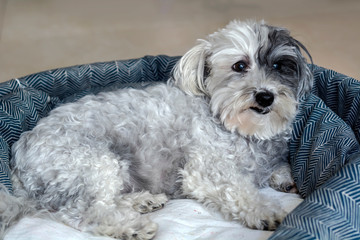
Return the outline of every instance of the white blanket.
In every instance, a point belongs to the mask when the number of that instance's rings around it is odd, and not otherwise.
[[[262,231],[249,229],[233,221],[226,221],[218,214],[209,211],[200,204],[193,200],[187,199],[182,199],[169,201],[163,209],[149,214],[150,218],[159,225],[159,228],[155,240],[180,240],[201,239],[205,240],[209,239],[231,239],[246,240],[250,239],[257,240],[267,239],[272,233],[271,231]],[[106,237],[97,237],[87,233],[80,232],[72,228],[50,220],[37,218],[25,217],[17,224],[11,228],[5,236],[4,240],[95,240],[108,240],[113,239]],[[266,188],[261,191],[270,197],[278,199],[278,200],[285,210],[289,212],[303,201],[298,195],[278,192],[270,188]]]

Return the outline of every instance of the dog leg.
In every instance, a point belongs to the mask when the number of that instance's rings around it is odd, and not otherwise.
[[[261,194],[250,178],[244,177],[238,180],[236,184],[222,177],[218,178],[204,174],[207,171],[191,171],[187,165],[182,173],[183,177],[183,186],[182,184],[183,193],[189,197],[197,200],[209,208],[219,212],[228,220],[236,220],[251,228],[263,230],[275,230],[287,214],[275,200],[268,198]]]
[[[80,215],[82,221],[79,224],[77,228],[82,231],[90,232],[96,235],[103,235],[119,239],[134,240],[146,240],[151,239],[155,236],[157,229],[157,224],[151,221],[148,217],[144,216],[130,208],[124,207],[120,207],[114,204],[112,205],[102,202],[97,202],[90,207],[82,216]]]
[[[291,173],[290,165],[286,163],[281,165],[272,173],[272,174],[269,181],[270,187],[271,187],[276,190],[284,192],[293,193],[297,193],[298,191],[295,183],[292,178]]]
[[[60,182],[55,182],[54,178],[51,184],[58,184],[57,189],[65,189],[69,191],[68,185],[73,186],[70,190],[76,189],[77,194],[74,199],[68,197],[67,202],[60,206],[58,210],[54,213],[56,217],[68,225],[80,230],[88,232],[97,235],[106,236],[123,239],[146,240],[151,239],[155,236],[157,228],[157,224],[127,205],[118,204],[117,200],[126,195],[121,194],[124,184],[124,179],[128,179],[128,165],[127,161],[117,159],[114,154],[103,149],[96,149],[94,146],[92,154],[86,160],[83,156],[81,163],[77,168],[81,168],[84,163],[89,163],[91,170],[89,174],[85,174],[72,180],[68,178]],[[79,176],[79,174],[73,174],[72,176]],[[87,169],[84,168],[83,173]]]

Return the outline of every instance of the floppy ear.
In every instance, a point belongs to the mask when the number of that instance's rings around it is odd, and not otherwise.
[[[295,39],[293,39],[299,50],[300,59],[302,59],[302,62],[300,66],[299,65],[300,69],[299,75],[300,75],[298,91],[298,99],[299,99],[304,95],[310,92],[313,86],[313,77],[312,70],[307,62],[305,58],[301,53],[300,49],[301,49],[306,53],[310,60],[311,64],[313,63],[312,58],[309,52],[306,48],[302,43]]]
[[[302,70],[301,77],[299,82],[298,93],[298,99],[310,92],[312,88],[313,84],[313,76],[312,71],[307,63],[305,62]]]
[[[206,58],[208,54],[209,43],[203,40],[199,44],[194,47],[187,52],[185,54],[178,62],[175,66],[172,73],[172,77],[176,85],[186,93],[190,95],[196,95],[201,96],[207,94],[204,83],[206,71]]]

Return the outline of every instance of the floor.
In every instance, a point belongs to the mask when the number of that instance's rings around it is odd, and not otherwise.
[[[196,39],[202,38],[220,28],[233,19],[265,19],[268,23],[289,28],[295,37],[304,43],[311,53],[315,64],[332,69],[350,76],[360,79],[360,1],[355,0],[241,0],[102,0],[0,0],[0,82],[37,72],[55,68],[94,62],[141,57],[145,55],[182,55],[195,44]]]

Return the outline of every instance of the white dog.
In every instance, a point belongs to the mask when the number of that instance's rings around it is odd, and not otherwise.
[[[267,186],[283,191],[294,191],[294,185],[287,160],[288,155],[287,144],[291,131],[291,125],[297,112],[298,100],[312,88],[312,76],[300,49],[308,53],[302,44],[290,36],[287,30],[252,21],[245,22],[233,21],[224,28],[202,40],[182,57],[174,68],[172,77],[167,84],[159,84],[143,89],[125,89],[88,96],[74,103],[65,104],[53,110],[48,117],[42,119],[32,131],[25,132],[13,147],[11,163],[14,197],[2,190],[0,197],[0,212],[2,231],[24,215],[45,212],[57,220],[82,231],[124,239],[152,239],[156,233],[157,225],[142,214],[162,208],[169,198],[192,198],[221,213],[226,219],[238,221],[251,228],[273,230],[287,214],[279,207],[276,199],[270,199],[260,194],[258,189]]]

